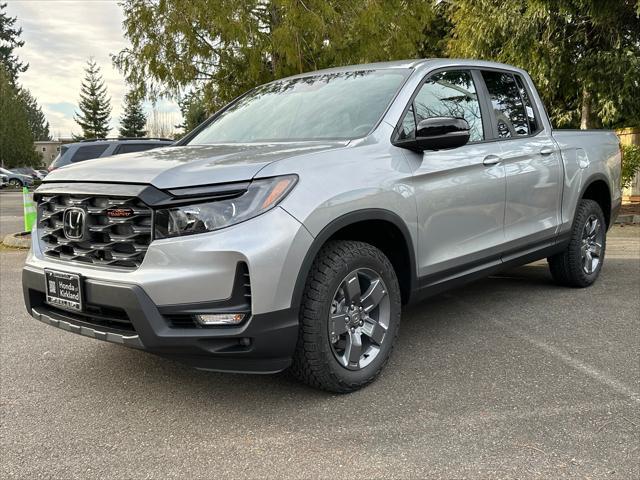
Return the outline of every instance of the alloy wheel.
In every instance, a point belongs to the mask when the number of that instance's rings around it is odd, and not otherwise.
[[[370,364],[380,352],[381,347],[387,336],[391,314],[388,290],[381,276],[371,269],[361,268],[351,272],[343,279],[335,293],[332,301],[328,332],[332,351],[340,365],[350,370],[359,370]]]
[[[590,215],[587,220],[583,228],[581,242],[581,253],[582,267],[584,272],[589,275],[593,274],[600,265],[603,253],[604,231],[600,222],[596,215]]]

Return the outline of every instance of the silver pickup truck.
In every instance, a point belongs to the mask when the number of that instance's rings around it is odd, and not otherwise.
[[[266,373],[287,370],[312,386],[336,392],[350,392],[371,382],[386,364],[398,332],[402,305],[509,267],[547,258],[554,281],[573,287],[587,287],[595,281],[603,266],[607,232],[620,205],[621,155],[618,140],[611,131],[554,131],[528,73],[496,62],[441,60],[406,61],[345,67],[302,74],[257,87],[229,104],[174,146],[91,161],[56,169],[37,190],[38,220],[22,279],[27,312],[42,322],[86,336],[138,348],[203,369]]]

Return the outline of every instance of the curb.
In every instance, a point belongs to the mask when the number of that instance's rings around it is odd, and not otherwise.
[[[19,232],[17,233],[9,234],[5,236],[3,241],[3,245],[7,247],[22,249],[29,249],[31,245],[31,232]]]
[[[640,224],[640,215],[635,215],[630,214],[626,215],[620,215],[616,218],[615,223],[616,224]]]

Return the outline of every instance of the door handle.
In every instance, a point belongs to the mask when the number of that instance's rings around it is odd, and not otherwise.
[[[483,165],[488,166],[496,165],[497,164],[501,162],[502,160],[499,156],[495,155],[487,155],[483,160]]]
[[[553,152],[554,154],[554,149],[550,147],[544,147],[540,150],[540,154],[544,156],[551,155]]]

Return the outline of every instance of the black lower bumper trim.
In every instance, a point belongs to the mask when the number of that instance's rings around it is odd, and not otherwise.
[[[71,313],[61,312],[45,303],[45,286],[44,273],[25,266],[22,277],[25,302],[28,312],[45,323],[95,338],[127,345],[131,343],[119,341],[120,337],[137,337],[133,346],[158,355],[180,361],[196,368],[221,371],[264,373],[270,373],[284,370],[289,366],[297,339],[298,322],[295,308],[255,315],[238,327],[205,328],[173,328],[141,287],[136,285],[88,279],[84,280],[84,292],[86,301],[91,304],[107,306],[117,306],[125,311],[135,331],[121,332],[88,323],[86,318]]]

